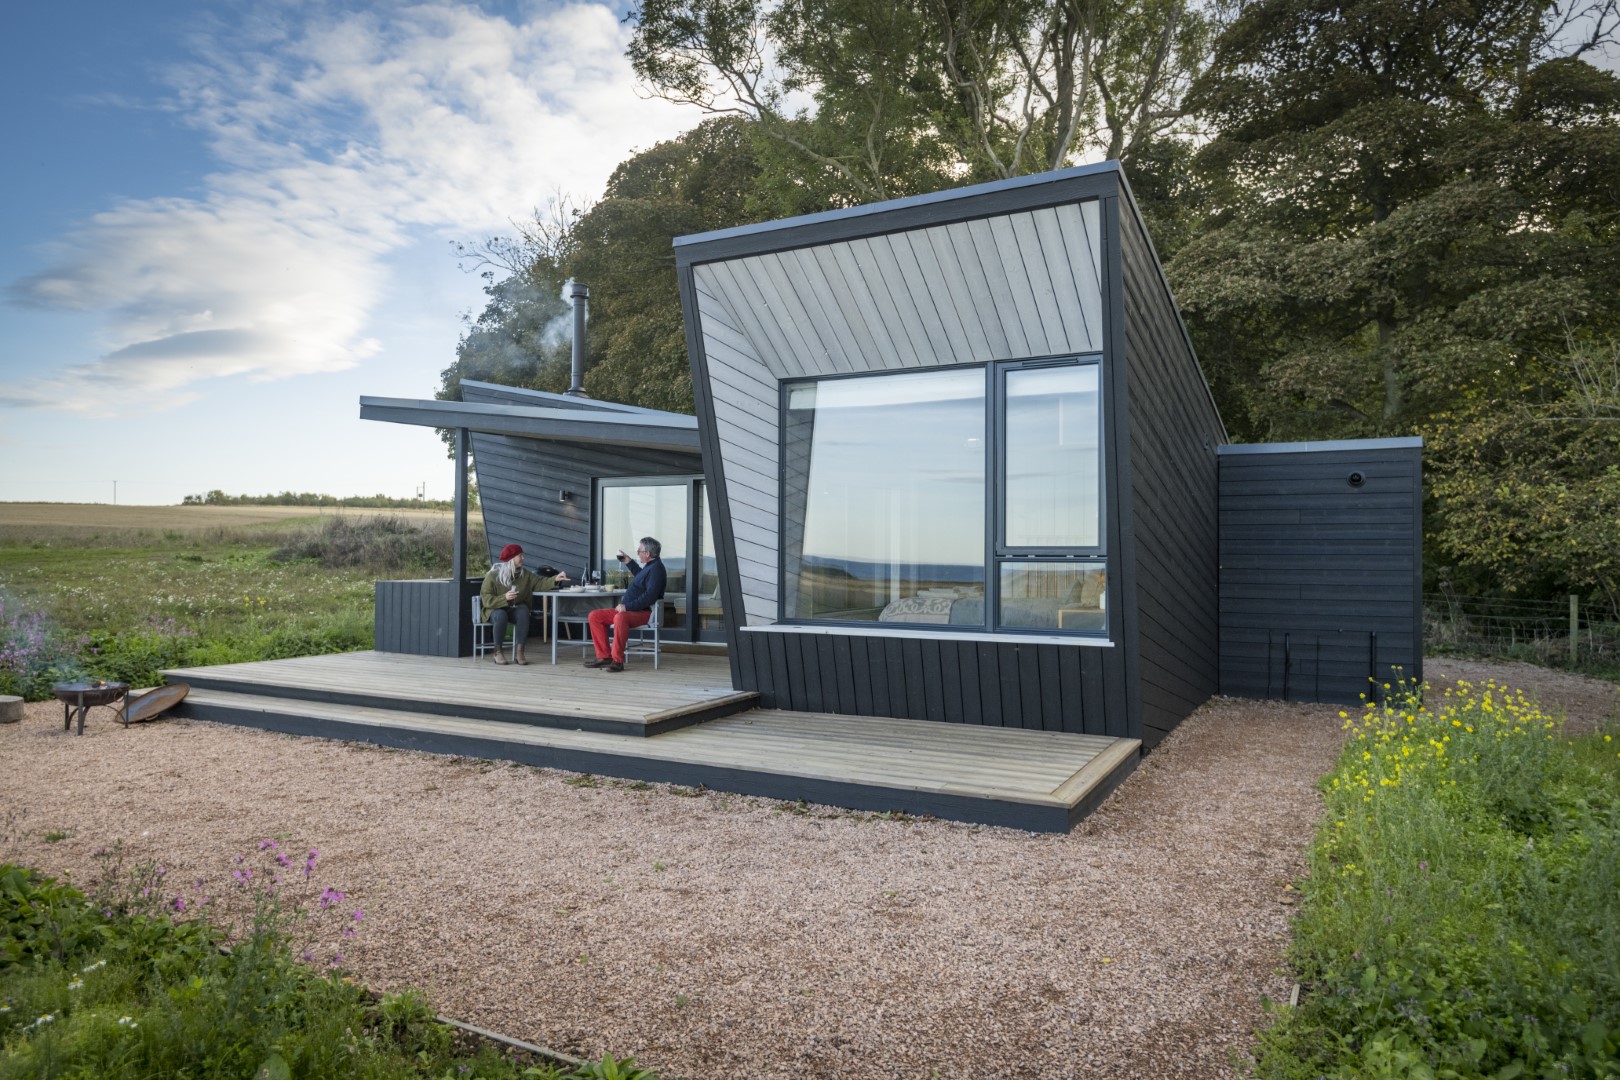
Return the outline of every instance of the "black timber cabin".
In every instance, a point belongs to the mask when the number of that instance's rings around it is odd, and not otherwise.
[[[1396,673],[1421,678],[1420,439],[1231,447],[1122,170],[1107,163],[680,239],[675,242],[707,482],[713,498],[734,683],[779,706],[1139,738],[1150,748],[1215,692],[1352,702]]]
[[[491,557],[508,540],[606,570],[623,533],[616,504],[662,492],[684,537],[676,623],[689,640],[727,645],[733,688],[759,692],[764,707],[1138,738],[1149,749],[1214,693],[1353,703],[1394,677],[1421,678],[1421,442],[1418,438],[1231,446],[1121,168],[1106,163],[682,238],[675,245],[697,418],[467,382],[462,403],[362,398],[362,417],[461,430],[476,462]],[[378,583],[378,650],[469,655],[464,561],[454,583]],[[439,605],[397,590],[438,587]]]

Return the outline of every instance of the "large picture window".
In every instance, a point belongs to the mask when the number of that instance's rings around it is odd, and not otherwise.
[[[964,630],[1098,634],[1107,633],[1099,366],[1095,359],[1077,358],[792,382],[784,385],[781,525],[783,617],[789,620],[948,626]]]
[[[785,390],[783,507],[784,605],[787,618],[863,622],[983,624],[985,596],[986,422],[984,369],[971,368],[792,383]]]

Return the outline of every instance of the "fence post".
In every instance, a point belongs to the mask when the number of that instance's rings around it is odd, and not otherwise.
[[[1570,594],[1569,599],[1570,653],[1570,662],[1572,670],[1578,666],[1579,616],[1578,599],[1576,595]]]

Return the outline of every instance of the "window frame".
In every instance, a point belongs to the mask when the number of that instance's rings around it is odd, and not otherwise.
[[[776,526],[777,620],[781,625],[864,629],[881,636],[884,627],[949,637],[954,634],[989,635],[1010,639],[1059,636],[1079,640],[1111,640],[1112,615],[1108,611],[1108,501],[1111,484],[1108,469],[1107,381],[1103,350],[1055,356],[810,375],[779,380],[777,424],[778,473]],[[977,624],[944,624],[827,619],[801,616],[786,617],[788,588],[786,532],[788,470],[787,439],[790,392],[796,387],[834,381],[966,369],[981,369],[985,379],[984,453],[985,457],[984,618]],[[1008,372],[1093,365],[1097,373],[1098,479],[1098,544],[1091,546],[1015,547],[1003,543],[1006,532],[1005,436],[1006,380]],[[1103,627],[1097,630],[1020,627],[1001,628],[1001,567],[1022,560],[1045,562],[1063,561],[1102,567],[1105,576]]]

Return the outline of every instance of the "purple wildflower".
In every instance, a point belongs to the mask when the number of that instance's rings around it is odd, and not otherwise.
[[[321,908],[325,909],[329,908],[335,904],[341,903],[344,898],[344,894],[327,886],[323,891],[319,899]]]

